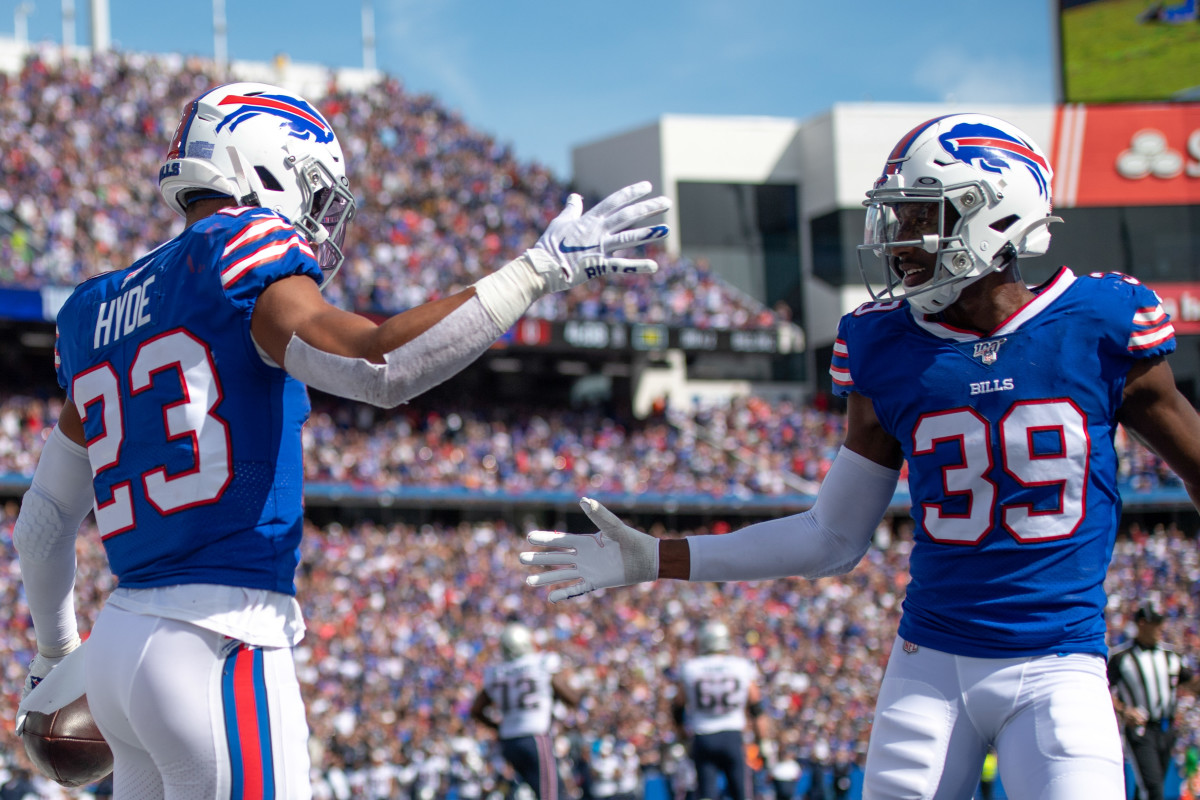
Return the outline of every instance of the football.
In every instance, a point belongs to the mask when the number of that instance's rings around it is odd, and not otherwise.
[[[68,787],[78,787],[92,783],[109,774],[113,767],[113,754],[95,724],[85,694],[57,711],[49,713],[29,712],[21,735],[27,755],[38,770],[61,785]]]

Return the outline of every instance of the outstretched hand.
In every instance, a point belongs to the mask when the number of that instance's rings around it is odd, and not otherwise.
[[[556,549],[521,552],[519,558],[522,564],[533,566],[561,567],[528,576],[525,583],[533,587],[570,583],[550,592],[549,599],[556,602],[596,590],[655,580],[658,576],[658,539],[623,524],[611,511],[598,502],[585,496],[580,502],[583,511],[599,529],[596,533],[578,534],[549,531],[531,531],[526,539],[532,545]]]
[[[580,194],[570,194],[563,210],[549,225],[534,246],[526,253],[536,272],[543,277],[546,293],[565,290],[597,277],[620,274],[647,274],[657,271],[657,263],[650,259],[612,257],[612,253],[663,239],[670,233],[666,224],[632,228],[635,224],[670,209],[670,199],[664,196],[642,199],[653,189],[649,181],[643,181],[614,192],[585,213]]]

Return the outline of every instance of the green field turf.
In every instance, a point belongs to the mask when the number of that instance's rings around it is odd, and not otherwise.
[[[1138,15],[1151,5],[1150,0],[1103,0],[1066,10],[1062,16],[1062,49],[1064,65],[1064,99],[1068,102],[1121,102],[1169,99],[1178,92],[1200,86],[1200,21],[1178,24],[1138,23]]]

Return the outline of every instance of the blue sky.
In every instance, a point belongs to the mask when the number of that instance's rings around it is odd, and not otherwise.
[[[922,4],[882,0],[609,0],[605,2],[487,2],[483,0],[373,0],[378,68],[401,78],[411,90],[432,93],[476,127],[512,145],[520,158],[548,164],[560,177],[569,177],[570,147],[646,124],[665,113],[761,115],[808,118],[840,101],[957,102],[1050,102],[1055,98],[1056,72],[1050,0],[928,0]],[[285,52],[293,61],[342,66],[362,66],[361,0],[226,0],[229,57],[263,61]],[[153,0],[109,0],[113,45],[125,50],[213,55],[212,3]],[[33,6],[27,24],[32,41],[62,41],[61,0],[23,0]],[[76,0],[76,43],[89,42],[88,0]],[[14,11],[21,0],[0,0],[0,35],[14,35]]]

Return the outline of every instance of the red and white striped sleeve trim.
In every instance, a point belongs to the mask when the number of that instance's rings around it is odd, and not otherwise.
[[[1134,329],[1129,338],[1127,346],[1131,352],[1137,352],[1152,349],[1174,338],[1175,334],[1174,328],[1161,305],[1139,308],[1133,319]]]
[[[848,349],[844,340],[839,338],[835,342],[833,348],[833,356],[830,368],[830,374],[834,383],[841,386],[853,386],[854,382],[848,367]]]
[[[310,258],[314,258],[311,248],[297,236],[293,236],[289,240],[267,244],[228,266],[221,273],[222,286],[227,288],[243,277],[254,268],[282,259],[290,250],[297,249],[304,253]]]
[[[228,243],[223,252],[222,258],[226,259],[232,257],[236,250],[281,230],[290,230],[291,226],[282,219],[277,217],[270,217],[249,224],[233,239]]]

